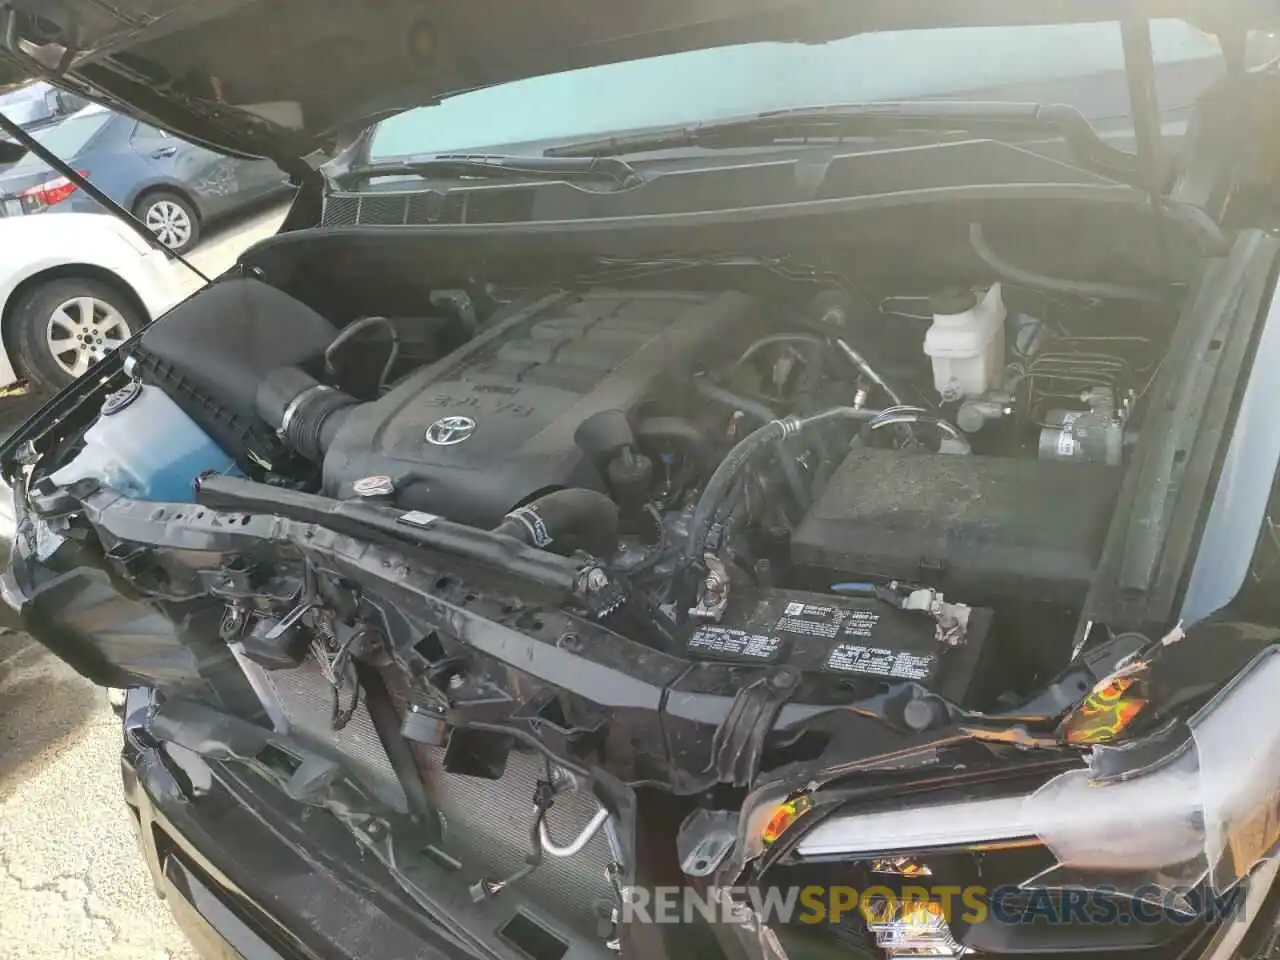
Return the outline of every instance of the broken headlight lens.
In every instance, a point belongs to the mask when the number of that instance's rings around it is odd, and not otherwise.
[[[908,817],[900,809],[830,817],[802,836],[795,850],[800,859],[837,856],[861,859],[926,853],[931,849],[1000,844],[1023,839],[1043,843],[1057,863],[1023,882],[1024,888],[1110,888],[1123,895],[1146,896],[1145,891],[1185,892],[1206,880],[1214,891],[1224,891],[1246,876],[1259,861],[1274,855],[1280,836],[1280,659],[1280,648],[1261,655],[1189,721],[1190,739],[1161,764],[1103,779],[1097,769],[1124,769],[1124,747],[1095,746],[1091,767],[1060,774],[1030,795],[942,803],[911,809]],[[1176,907],[1178,898],[1164,898]]]

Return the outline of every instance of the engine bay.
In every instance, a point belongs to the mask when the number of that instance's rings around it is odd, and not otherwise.
[[[1126,455],[1139,437],[1144,395],[1160,362],[1159,321],[1150,303],[1059,296],[999,282],[869,299],[853,288],[801,286],[801,301],[719,289],[628,284],[501,292],[432,291],[426,317],[360,316],[340,326],[257,278],[227,278],[207,289],[142,336],[125,363],[125,377],[71,455],[32,486],[46,493],[101,488],[142,500],[238,504],[225,488],[242,484],[373,509],[402,530],[461,529],[578,563],[596,586],[576,585],[591,617],[638,644],[697,663],[797,669],[830,704],[901,682],[916,682],[966,708],[1007,708],[1066,661],[1114,510]],[[269,670],[297,662],[306,645],[275,616],[247,648]],[[1008,640],[1034,619],[1041,638],[1035,647]],[[145,429],[169,440],[140,452],[135,439]]]
[[[330,317],[252,275],[222,278],[143,333],[101,390],[100,410],[64,424],[26,480],[49,577],[31,595],[30,616],[63,632],[100,631],[185,648],[193,666],[170,676],[170,692],[220,701],[254,724],[341,755],[381,805],[439,819],[433,844],[462,863],[474,900],[493,899],[518,880],[562,908],[584,930],[624,865],[639,858],[602,815],[642,788],[685,802],[725,789],[735,797],[782,770],[874,750],[852,717],[872,718],[906,739],[955,723],[992,744],[1033,743],[1026,718],[1058,716],[1111,662],[1074,657],[1089,627],[1081,618],[1172,324],[1167,307],[1135,298],[1053,294],[999,280],[902,293],[807,281],[736,288],[699,279],[682,286],[661,280],[506,289],[492,284],[430,291],[417,313]]]
[[[1184,957],[1264,952],[1273,919],[1279,752],[1267,722],[1280,636],[1272,598],[1280,567],[1280,433],[1270,428],[1280,353],[1274,39],[1262,10],[1056,9],[816,7],[429,10],[419,3],[361,4],[349,17],[284,0],[271,4],[149,4],[148,16],[7,9],[6,45],[21,77],[43,77],[204,147],[275,161],[296,189],[280,226],[214,279],[197,292],[100,358],[0,446],[15,524],[0,612],[94,684],[123,691],[123,783],[154,881],[203,944],[261,953],[591,960],[625,958]],[[62,190],[115,209],[92,179],[5,120],[12,137],[61,173]],[[12,358],[49,339],[24,279]],[[438,154],[443,145],[498,141],[506,111],[521,121],[511,142]],[[119,216],[154,247],[164,242],[121,206]],[[897,93],[896,52],[919,77]],[[1031,58],[1006,56],[1028,30]],[[1065,27],[1060,69],[1048,38]]]
[[[129,382],[110,397],[76,452],[35,486],[49,490],[96,485],[144,500],[190,500],[215,473],[350,504],[397,510],[402,527],[459,524],[566,557],[590,558],[610,583],[603,621],[625,606],[618,629],[644,645],[703,661],[765,665],[802,659],[817,676],[919,680],[968,642],[976,664],[994,607],[1008,606],[1010,622],[1045,610],[1065,626],[1080,607],[1092,579],[1162,347],[1150,303],[1063,297],[999,282],[869,300],[854,291],[828,286],[794,303],[728,290],[584,287],[473,296],[466,290],[432,291],[429,317],[358,317],[342,327],[256,278],[229,278],[208,288],[142,336],[126,364]],[[988,707],[1019,695],[1013,684],[981,690],[951,685],[956,703]],[[129,437],[162,421],[174,429],[165,453],[133,454]],[[885,623],[930,622],[937,648],[911,651]],[[1026,653],[1032,676],[1062,656],[1063,636],[1056,650]],[[784,595],[799,613],[759,620]]]

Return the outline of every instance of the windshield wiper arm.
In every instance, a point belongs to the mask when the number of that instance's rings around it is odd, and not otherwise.
[[[643,178],[629,163],[616,157],[602,156],[563,157],[474,154],[439,154],[419,158],[405,157],[363,164],[337,174],[334,178],[340,185],[382,176],[412,175],[423,177],[467,177],[501,179],[535,178],[540,179],[610,179],[626,189],[643,183]]]
[[[625,154],[692,146],[715,148],[767,144],[794,138],[830,139],[907,130],[961,131],[999,138],[1013,134],[1043,132],[1063,137],[1080,163],[1103,174],[1130,182],[1139,175],[1137,157],[1104,142],[1087,118],[1079,110],[1068,105],[990,101],[934,101],[929,100],[836,105],[772,111],[747,116],[658,129],[567,144],[544,150],[545,158],[584,158],[605,159]]]

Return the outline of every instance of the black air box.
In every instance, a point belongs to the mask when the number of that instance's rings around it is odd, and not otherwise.
[[[892,451],[867,448],[851,452],[791,538],[794,564],[846,579],[879,578],[926,583],[953,592],[951,599],[968,602],[1005,598],[1080,603],[1093,576],[1118,493],[1122,473],[1114,467],[1017,459]]]
[[[259,418],[255,406],[256,388],[267,372],[285,365],[306,366],[319,360],[338,332],[327,320],[296,299],[263,282],[251,279],[229,279],[216,282],[181,304],[144,332],[133,352],[136,376],[160,388],[246,469],[254,458],[270,460],[275,442],[273,430]]]

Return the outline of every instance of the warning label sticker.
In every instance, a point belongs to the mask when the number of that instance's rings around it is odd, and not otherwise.
[[[771,662],[780,655],[783,640],[778,637],[752,633],[743,630],[718,626],[702,626],[692,635],[687,644],[688,650],[723,657]]]
[[[816,637],[833,640],[843,637],[871,637],[873,629],[880,618],[879,614],[867,609],[850,609],[800,602],[789,602],[775,626],[775,631],[794,635]]]
[[[937,661],[935,656],[903,651],[898,651],[852,643],[840,643],[831,650],[824,665],[832,672],[877,676],[908,680],[924,680],[931,674]]]

